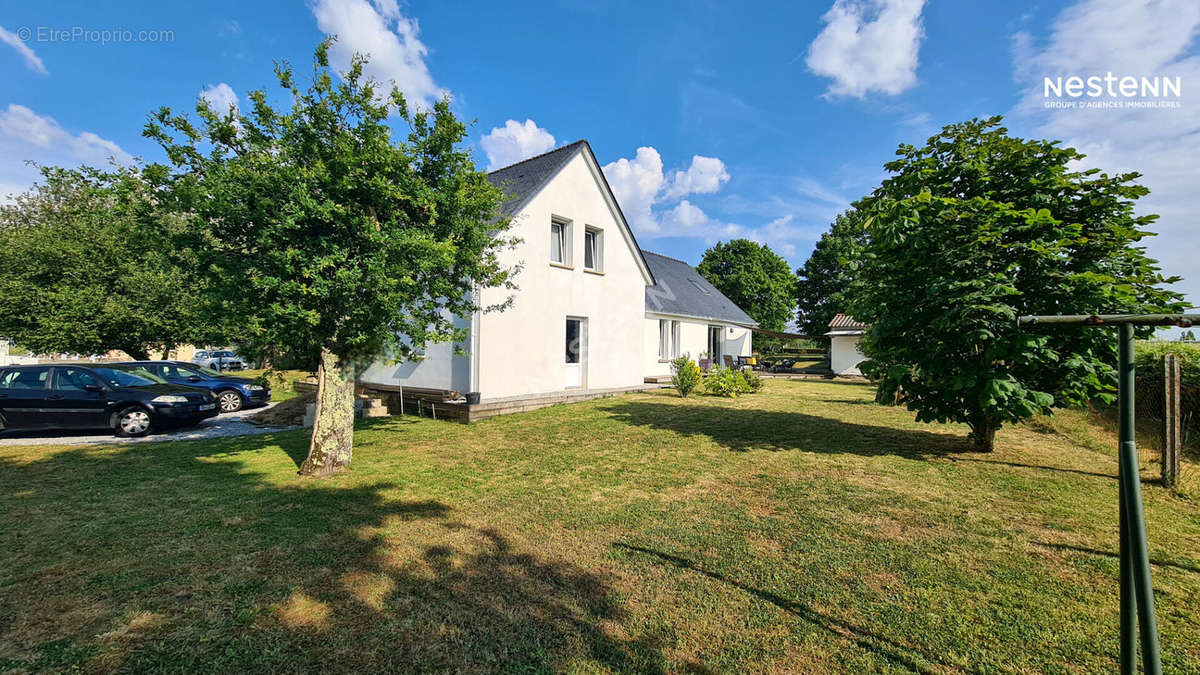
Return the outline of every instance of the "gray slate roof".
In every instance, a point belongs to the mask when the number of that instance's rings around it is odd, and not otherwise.
[[[732,323],[747,326],[759,325],[740,308],[718,290],[688,263],[643,250],[643,255],[658,283],[646,289],[646,311],[650,312],[694,317]]]
[[[489,181],[504,191],[507,197],[501,208],[505,216],[514,216],[574,155],[577,150],[587,144],[587,140],[581,140],[488,173]]]

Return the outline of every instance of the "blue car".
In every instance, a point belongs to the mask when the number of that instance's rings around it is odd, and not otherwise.
[[[269,386],[248,378],[233,376],[188,362],[164,360],[126,362],[126,365],[136,366],[166,380],[167,382],[206,389],[215,394],[221,413],[238,412],[245,407],[264,405],[270,401],[271,397]]]

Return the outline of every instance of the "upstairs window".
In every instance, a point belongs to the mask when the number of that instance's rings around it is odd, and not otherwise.
[[[568,223],[554,219],[551,224],[551,262],[562,265],[568,265],[569,253],[569,227]]]
[[[587,228],[585,231],[584,244],[584,269],[592,271],[600,271],[602,268],[603,253],[602,246],[603,239],[601,230],[594,228]]]

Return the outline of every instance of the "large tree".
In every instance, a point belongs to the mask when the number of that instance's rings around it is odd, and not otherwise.
[[[193,195],[186,207],[203,216],[209,263],[219,279],[217,294],[238,306],[250,331],[246,341],[261,351],[313,356],[319,379],[316,418],[309,452],[300,473],[322,477],[348,466],[352,455],[354,381],[364,367],[377,358],[405,358],[428,343],[464,339],[452,320],[478,310],[476,289],[509,283],[511,271],[500,263],[498,253],[511,242],[503,236],[508,224],[497,220],[502,196],[461,147],[467,132],[443,99],[428,110],[414,111],[396,87],[387,91],[364,75],[364,58],[356,56],[347,72],[336,74],[328,67],[328,40],[315,51],[313,80],[305,89],[298,86],[290,66],[278,65],[275,74],[290,109],[275,109],[264,91],[250,92],[251,110],[218,114],[202,100],[197,104],[200,127],[165,108],[155,113],[145,132],[163,146],[176,168],[177,192]]]
[[[828,324],[837,313],[849,311],[850,301],[849,295],[866,238],[865,216],[855,209],[850,209],[836,217],[831,229],[822,235],[809,258],[796,273],[797,322],[802,333],[811,336],[822,336],[827,330]]]
[[[164,357],[173,346],[227,338],[220,316],[206,301],[204,282],[193,252],[180,244],[189,227],[188,216],[171,212],[137,167],[120,168],[107,172],[92,168],[70,169],[42,167],[42,181],[0,210],[0,333],[35,353],[66,352],[89,354],[120,350],[142,360],[153,349],[163,349]]]
[[[743,239],[736,239],[726,243],[718,243],[706,251],[697,270],[711,283],[766,330],[783,331],[794,314],[795,279],[788,263],[766,245]]]
[[[885,165],[891,176],[857,207],[871,216],[869,240],[852,297],[853,316],[871,324],[863,340],[866,373],[880,379],[881,395],[898,394],[920,421],[966,422],[977,450],[991,450],[1000,425],[1049,411],[1056,405],[1112,397],[1115,383],[1116,342],[1110,330],[1072,330],[1021,331],[1015,319],[1022,314],[1074,314],[1179,311],[1181,295],[1163,288],[1169,282],[1139,244],[1156,215],[1135,215],[1134,201],[1148,193],[1136,173],[1108,174],[1074,168],[1083,155],[1054,141],[1026,140],[1010,136],[997,117],[947,126],[924,146],[900,145],[898,159]]]

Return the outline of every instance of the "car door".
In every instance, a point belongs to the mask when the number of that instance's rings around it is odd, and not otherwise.
[[[45,367],[23,367],[6,370],[0,384],[0,406],[8,427],[37,427],[46,425],[45,415],[42,411],[45,405],[50,368]]]
[[[50,389],[46,397],[45,414],[47,425],[57,428],[96,428],[106,426],[105,414],[107,403],[106,389],[87,368],[64,366],[58,366],[53,369]]]
[[[155,373],[174,384],[179,384],[191,386],[200,386],[198,383],[204,379],[199,376],[199,372],[177,364],[156,364],[156,369]]]

